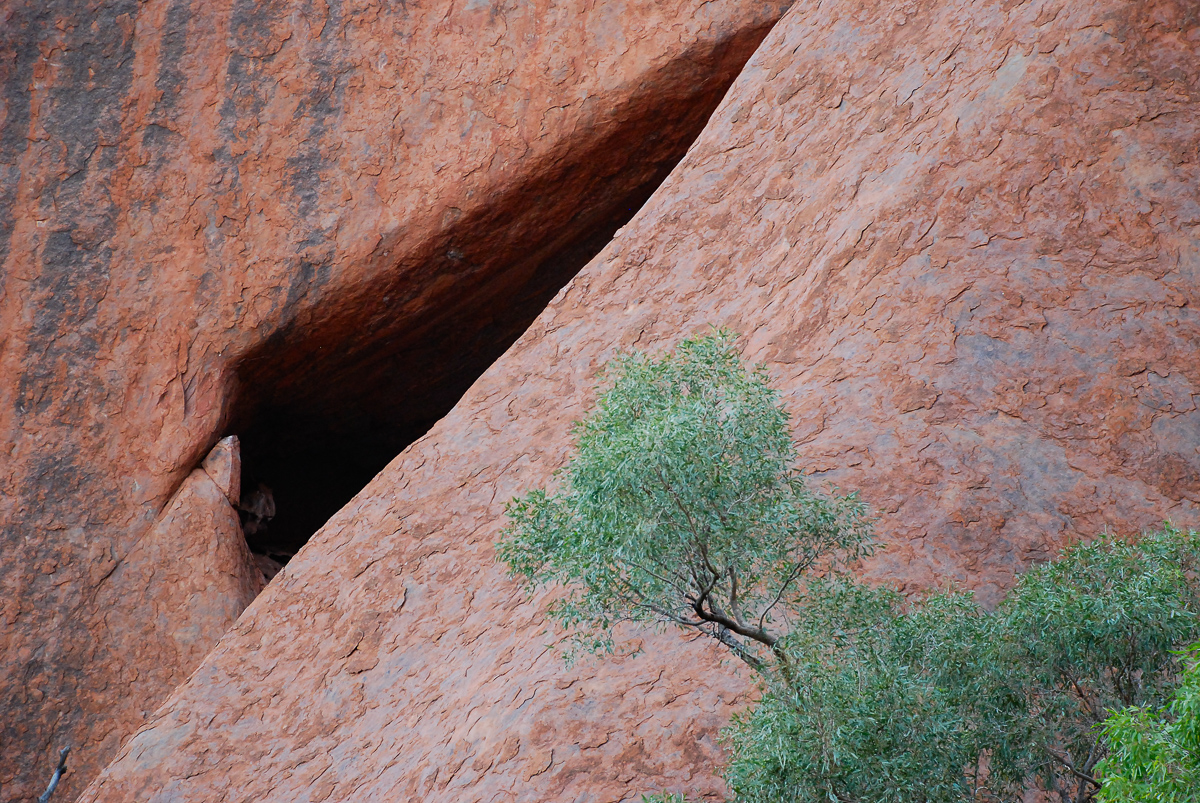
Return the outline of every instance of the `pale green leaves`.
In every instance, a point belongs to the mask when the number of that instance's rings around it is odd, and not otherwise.
[[[550,613],[591,647],[604,646],[618,622],[667,622],[699,629],[720,640],[752,664],[762,661],[786,628],[782,620],[813,570],[828,571],[858,557],[866,548],[869,526],[855,497],[826,496],[809,489],[798,466],[788,427],[788,417],[762,368],[745,367],[730,332],[716,331],[712,335],[685,340],[661,358],[638,353],[620,355],[606,368],[595,409],[575,426],[576,450],[551,491],[536,490],[508,504],[509,522],[497,549],[514,574],[534,584],[562,584],[565,594]]]
[[[949,803],[1019,801],[1029,786],[1040,787],[1054,803],[1092,800],[1101,772],[1123,773],[1108,801],[1172,803],[1198,798],[1138,796],[1150,781],[1185,778],[1186,745],[1200,741],[1200,725],[1183,726],[1186,707],[1200,708],[1200,696],[1180,693],[1169,732],[1163,715],[1132,709],[1109,725],[1109,740],[1126,753],[1100,766],[1105,750],[1099,727],[1110,711],[1130,706],[1161,705],[1179,680],[1181,665],[1174,650],[1200,637],[1200,536],[1168,527],[1133,543],[1109,538],[1067,549],[1059,559],[1026,573],[998,611],[984,612],[968,595],[951,593],[905,602],[889,591],[842,582],[810,587],[799,622],[783,645],[792,658],[792,684],[770,684],[757,708],[739,718],[728,738],[732,759],[727,775],[739,801],[816,803],[849,799],[861,803]]]

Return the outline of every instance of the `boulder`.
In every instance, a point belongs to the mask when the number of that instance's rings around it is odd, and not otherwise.
[[[247,602],[256,571],[269,573],[298,546],[369,478],[443,413],[644,200],[682,156],[735,76],[787,3],[756,0],[627,0],[565,4],[551,0],[447,0],[390,3],[217,0],[14,0],[0,5],[0,521],[5,558],[0,569],[0,696],[4,710],[0,799],[36,797],[50,776],[60,744],[74,747],[58,798],[73,797],[206,652]],[[221,437],[239,436],[243,487],[271,487],[278,510],[250,570],[233,545],[232,467],[198,467]]]
[[[241,464],[239,439],[234,434],[223,438],[217,443],[201,463],[201,467],[234,508],[239,505],[241,493]]]
[[[957,581],[994,603],[1022,567],[1104,527],[1129,534],[1167,519],[1195,525],[1200,501],[1200,369],[1193,357],[1200,336],[1200,163],[1199,11],[1184,2],[913,0],[898,5],[836,0],[794,7],[760,47],[686,157],[647,203],[438,424],[395,459],[310,541],[80,799],[84,801],[339,800],[507,801],[626,800],[662,787],[720,800],[718,729],[746,698],[749,681],[716,644],[668,631],[630,631],[624,655],[566,665],[552,648],[559,635],[545,620],[546,595],[528,599],[495,562],[494,544],[507,498],[548,481],[570,452],[570,424],[589,408],[597,371],[619,348],[661,349],[712,324],[739,330],[747,358],[764,362],[794,416],[795,436],[813,480],[859,490],[876,512],[883,551],[865,571],[908,591]]]

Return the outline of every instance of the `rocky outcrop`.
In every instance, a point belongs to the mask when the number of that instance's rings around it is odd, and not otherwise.
[[[632,0],[564,5],[550,0],[447,0],[385,4],[227,0],[13,0],[0,6],[0,505],[5,555],[0,575],[0,696],[4,710],[0,799],[28,799],[41,791],[62,743],[75,747],[59,798],[75,794],[177,682],[183,681],[248,598],[255,578],[235,546],[231,489],[197,466],[222,435],[239,434],[245,482],[274,489],[276,548],[286,553],[449,406],[671,170],[785,4],[756,0]]]
[[[158,521],[119,561],[107,556],[92,563],[92,571],[106,573],[94,583],[95,606],[105,614],[104,628],[97,636],[111,643],[125,646],[119,671],[110,679],[113,684],[130,692],[109,701],[105,719],[110,723],[137,722],[152,711],[156,701],[136,692],[144,688],[171,689],[186,677],[262,589],[266,582],[250,553],[240,527],[236,510],[207,472],[198,468],[190,473]]]
[[[795,415],[795,435],[816,477],[860,490],[877,512],[886,549],[868,571],[908,588],[958,580],[993,601],[1023,564],[1105,526],[1127,533],[1168,518],[1194,524],[1200,499],[1200,370],[1192,357],[1200,335],[1200,163],[1200,65],[1194,57],[1200,19],[1188,3],[986,3],[946,0],[885,4],[844,1],[794,8],[768,37],[687,157],[648,203],[442,421],[389,465],[303,549],[199,668],[128,744],[81,800],[629,800],[662,785],[718,798],[714,736],[747,686],[710,643],[684,641],[676,632],[631,634],[641,653],[568,667],[550,650],[541,597],[527,602],[493,560],[504,500],[547,479],[569,452],[569,423],[588,409],[596,369],[620,347],[658,348],[714,323],[743,331],[746,355],[765,362]]]

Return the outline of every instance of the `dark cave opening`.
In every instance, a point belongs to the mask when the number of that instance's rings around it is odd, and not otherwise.
[[[243,523],[251,551],[283,564],[396,456],[447,414],[471,385],[524,332],[555,294],[609,242],[658,188],[698,136],[732,82],[768,29],[749,31],[701,54],[689,54],[669,64],[651,86],[611,113],[605,128],[582,147],[558,156],[547,170],[489,203],[486,209],[453,222],[442,237],[394,271],[383,271],[377,284],[351,298],[334,299],[321,322],[285,327],[239,364],[240,393],[227,432],[241,439]],[[444,289],[431,303],[425,288],[435,276]],[[411,301],[424,293],[422,305]]]
[[[671,169],[663,165],[662,173],[619,207],[605,210],[605,218],[586,236],[553,253],[517,291],[467,300],[455,313],[422,333],[407,349],[381,349],[333,374],[314,377],[305,383],[316,390],[329,383],[323,392],[259,403],[236,431],[241,441],[243,527],[252,552],[285,564],[332,515],[348,502],[402,450],[425,433],[450,410],[472,383],[524,332],[559,289],[583,268],[636,212]],[[270,495],[272,515],[266,518],[252,508],[265,492]]]

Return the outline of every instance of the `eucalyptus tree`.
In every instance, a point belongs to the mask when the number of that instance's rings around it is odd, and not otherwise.
[[[1050,803],[1173,803],[1200,800],[1197,779],[1200,699],[1194,670],[1189,681],[1179,651],[1200,637],[1200,535],[1168,527],[1133,541],[1106,536],[1067,548],[1054,560],[1029,569],[996,611],[986,611],[961,591],[905,600],[893,592],[842,581],[810,589],[801,623],[786,640],[793,659],[791,684],[770,684],[756,706],[738,716],[726,739],[731,757],[726,776],[740,803],[969,803],[1017,803],[1036,787]]]
[[[1182,664],[1174,651],[1200,638],[1200,535],[1168,527],[1134,542],[1108,537],[1066,549],[1058,559],[1027,571],[999,609],[986,612],[967,593],[951,591],[913,599],[855,582],[844,569],[871,550],[869,520],[856,496],[819,492],[806,479],[789,432],[789,417],[762,366],[746,366],[730,332],[684,340],[660,357],[638,352],[619,354],[602,373],[595,406],[574,428],[575,449],[548,489],[535,489],[510,501],[497,554],[527,586],[556,588],[550,612],[588,650],[608,650],[620,623],[669,623],[716,639],[761,673],[762,696],[726,733],[731,761],[725,772],[735,799],[747,803],[1016,803],[1034,786],[1056,803],[1089,803],[1100,793],[1103,771],[1117,772],[1117,760],[1103,761],[1112,739],[1124,739],[1147,756],[1131,729],[1151,727],[1131,714],[1102,736],[1102,725],[1113,710],[1164,705],[1181,678]],[[1192,731],[1172,733],[1176,743],[1192,738]]]
[[[1125,540],[1109,536],[1068,548],[1055,560],[1035,567],[1022,576],[997,613],[1002,633],[1000,657],[1007,682],[1020,694],[1031,733],[1033,751],[1031,771],[1039,786],[1061,803],[1085,803],[1095,799],[1103,783],[1098,767],[1108,752],[1102,729],[1109,714],[1129,707],[1164,706],[1180,682],[1184,666],[1177,652],[1200,637],[1200,534],[1167,526],[1137,540]]]
[[[557,585],[562,591],[550,612],[587,649],[611,648],[614,627],[623,622],[666,623],[708,634],[759,671],[789,662],[781,640],[811,574],[836,570],[869,550],[869,522],[856,496],[818,493],[806,480],[789,432],[789,417],[762,366],[748,367],[739,355],[734,334],[717,329],[709,335],[685,339],[662,357],[635,352],[618,355],[602,373],[595,408],[574,426],[575,450],[551,489],[536,489],[510,502],[498,552],[514,574],[533,586]]]
[[[1097,799],[1103,803],[1193,803],[1200,795],[1200,642],[1187,649],[1189,664],[1170,703],[1162,707],[1130,707],[1114,713],[1104,724],[1104,733],[1108,755],[1096,768],[1104,785]]]

